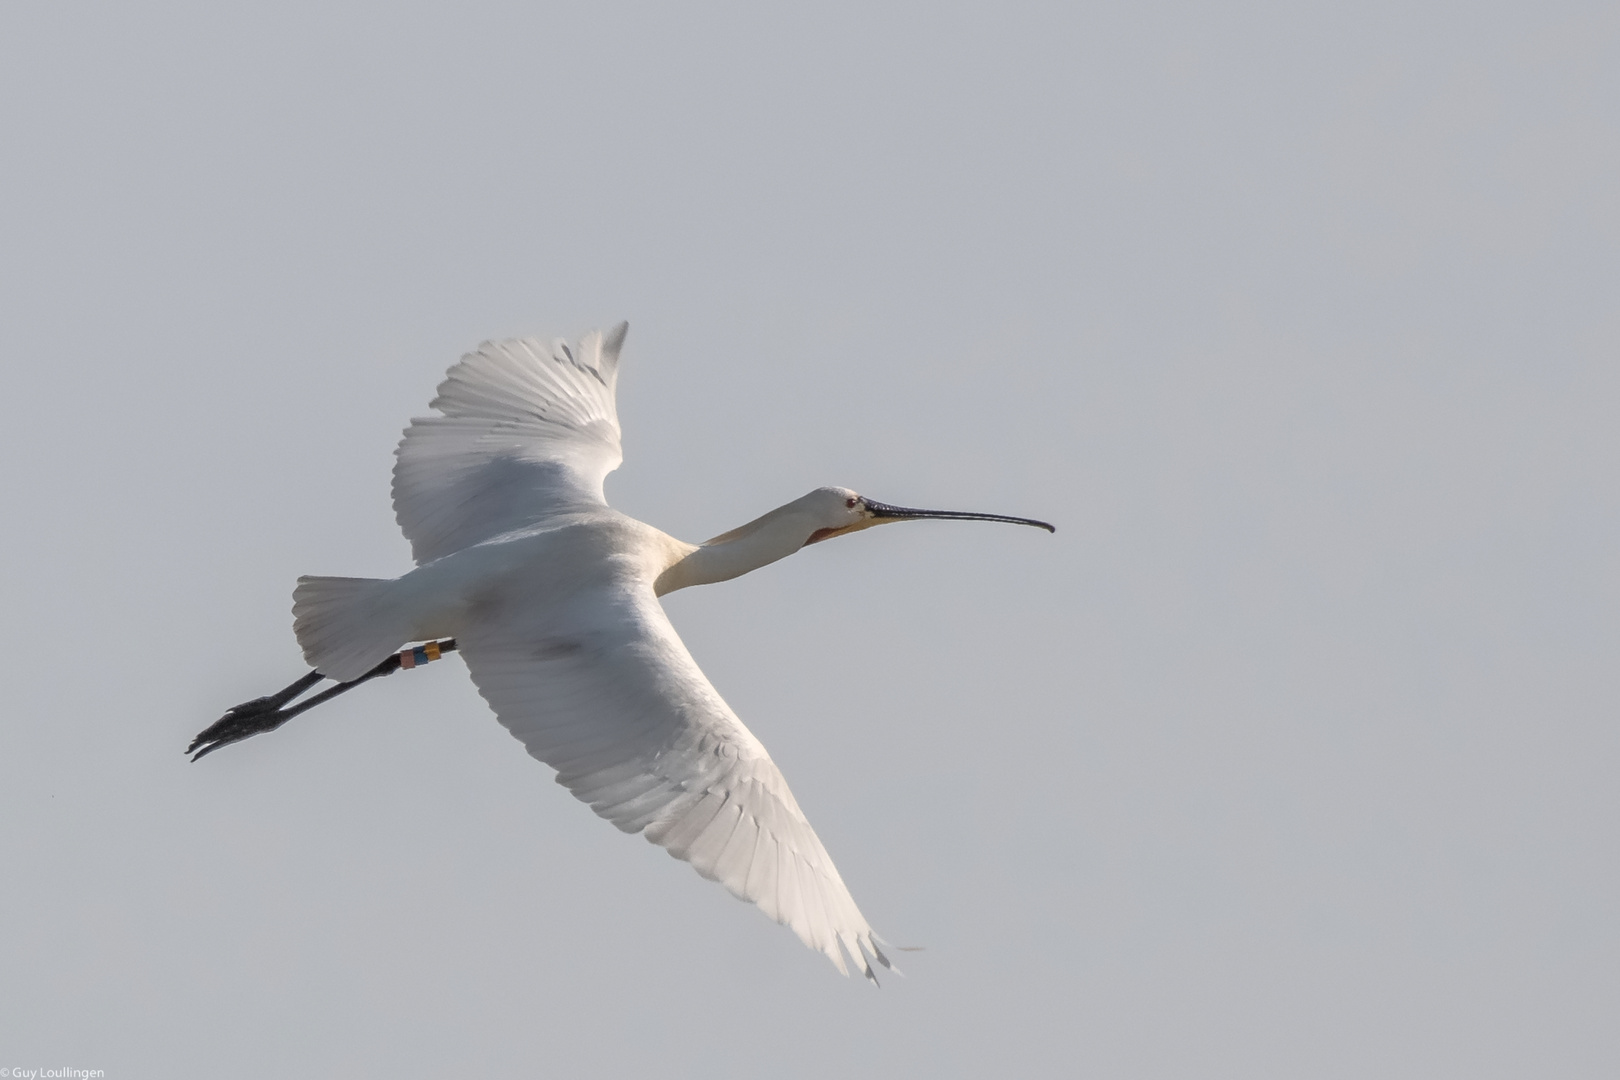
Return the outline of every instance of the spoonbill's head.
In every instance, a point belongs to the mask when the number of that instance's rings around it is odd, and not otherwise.
[[[899,521],[922,519],[976,520],[993,521],[1033,526],[1055,532],[1054,525],[1038,520],[1004,515],[970,512],[931,510],[896,506],[871,499],[846,488],[824,486],[798,500],[798,505],[819,524],[805,541],[806,545],[882,524]]]

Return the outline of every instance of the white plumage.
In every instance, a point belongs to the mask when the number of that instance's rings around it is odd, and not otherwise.
[[[602,481],[623,461],[615,398],[618,358],[628,325],[622,323],[605,337],[598,331],[583,339],[576,349],[560,341],[547,346],[533,339],[486,343],[451,369],[430,406],[443,415],[413,420],[397,450],[393,492],[396,517],[420,564],[567,510],[606,506]]]
[[[393,505],[419,567],[396,580],[302,577],[294,596],[295,629],[306,658],[321,674],[342,681],[356,680],[407,642],[454,636],[478,689],[504,725],[580,799],[625,832],[638,832],[787,927],[846,973],[845,953],[871,978],[873,963],[889,966],[876,938],[771,758],[707,680],[678,637],[656,597],[674,589],[736,577],[816,541],[889,521],[920,517],[982,518],[1048,526],[1024,519],[894,508],[840,488],[823,488],[702,545],[687,544],[607,507],[602,481],[622,460],[615,397],[619,353],[627,327],[569,344],[528,339],[485,344],[451,368],[432,405],[440,414],[411,422],[397,452]]]

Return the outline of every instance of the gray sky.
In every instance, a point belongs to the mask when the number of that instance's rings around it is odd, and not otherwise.
[[[349,1075],[988,1075],[1136,1077],[1612,1077],[1620,1067],[1620,733],[1615,655],[1620,639],[1620,22],[1611,5],[819,5],[792,15],[755,5],[463,4],[436,9],[326,1],[248,13],[215,4],[8,4],[0,15],[0,347],[11,408],[0,433],[5,687],[0,759],[0,1066],[103,1068],[109,1077]],[[397,575],[410,565],[387,501],[392,446],[451,361],[486,336],[576,334],[629,318],[621,389],[626,465],[607,482],[615,506],[696,541],[828,482],[893,502],[1040,516],[1059,532],[937,523],[884,529],[817,547],[742,580],[671,597],[672,618],[715,684],[772,751],[874,927],[894,943],[926,945],[880,993],[841,978],[783,929],[574,801],[493,721],[456,660],[394,678],[194,766],[179,751],[224,709],[301,673],[287,608],[299,573]]]

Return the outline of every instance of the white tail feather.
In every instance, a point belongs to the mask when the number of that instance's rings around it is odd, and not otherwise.
[[[387,588],[393,581],[364,578],[300,576],[294,595],[295,634],[308,663],[323,675],[341,682],[360,677],[410,640],[410,627],[389,609]]]

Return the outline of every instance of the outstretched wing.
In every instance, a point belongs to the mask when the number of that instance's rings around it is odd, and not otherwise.
[[[397,520],[420,564],[570,509],[604,505],[603,480],[622,460],[615,396],[618,357],[628,326],[623,322],[607,333],[593,332],[573,346],[561,341],[549,344],[530,338],[486,343],[452,367],[430,406],[443,415],[413,419],[397,451],[392,493]]]
[[[626,833],[639,833],[794,931],[806,945],[827,955],[847,975],[839,943],[869,978],[872,960],[890,966],[821,843],[764,748],[728,707],[693,661],[646,583],[618,581],[581,591],[559,605],[507,605],[457,636],[472,678],[501,721],[535,757],[557,769],[557,781]]]

